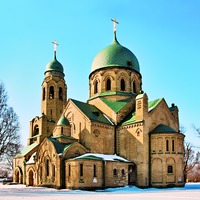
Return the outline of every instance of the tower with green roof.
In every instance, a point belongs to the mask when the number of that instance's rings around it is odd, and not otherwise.
[[[54,46],[54,56],[53,60],[49,62],[46,66],[46,69],[44,74],[45,76],[44,80],[42,84],[42,98],[41,113],[46,116],[48,121],[51,122],[57,123],[58,119],[59,119],[65,105],[66,105],[67,95],[67,86],[65,82],[64,76],[65,76],[63,67],[61,63],[57,60],[56,53],[56,45],[59,45],[55,42],[53,42]]]

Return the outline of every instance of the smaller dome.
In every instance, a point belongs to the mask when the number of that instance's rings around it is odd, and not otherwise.
[[[57,125],[64,126],[69,125],[69,122],[64,115],[59,119],[59,122],[58,120]]]
[[[56,59],[56,52],[54,52],[54,59],[46,65],[46,69],[45,73],[51,71],[55,71],[63,73],[64,71],[62,64]]]

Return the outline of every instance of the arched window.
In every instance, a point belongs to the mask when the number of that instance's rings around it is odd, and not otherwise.
[[[117,176],[117,169],[114,169],[113,172],[113,176]]]
[[[75,134],[76,130],[75,124],[74,123],[70,123],[71,127],[71,136],[73,136]]]
[[[54,99],[54,87],[52,86],[50,86],[49,99]]]
[[[166,140],[166,151],[169,151],[169,140]]]
[[[94,86],[94,94],[98,93],[98,81],[95,81]]]
[[[71,165],[69,163],[68,168],[68,175],[70,178],[71,174]]]
[[[121,88],[120,86],[121,90],[121,91],[125,91],[125,83],[124,79],[121,79],[121,86],[120,84]]]
[[[111,80],[109,79],[107,79],[106,84],[106,90],[111,90]]]
[[[46,93],[45,88],[43,88],[43,100],[45,100],[45,97]]]
[[[93,177],[97,177],[96,169],[96,165],[94,163],[93,168]]]
[[[42,170],[43,172],[42,166],[40,166],[40,180],[42,180]]]
[[[46,163],[46,176],[49,176],[49,160],[47,158]]]
[[[175,143],[173,139],[172,141],[172,150],[174,153],[175,149]]]
[[[34,131],[33,136],[40,134],[39,133],[39,126],[37,125],[34,126]]]
[[[136,85],[134,81],[133,84],[133,93],[136,93]]]
[[[168,165],[167,173],[168,172],[169,173],[173,173],[173,166],[172,165]]]
[[[123,169],[121,171],[123,177],[125,174],[125,170]]]
[[[55,178],[55,165],[53,163],[52,168],[52,177]]]
[[[63,100],[63,92],[62,87],[59,87],[59,99],[62,100]]]
[[[61,127],[61,134],[63,134],[63,127]]]
[[[80,176],[83,176],[83,164],[80,164]]]

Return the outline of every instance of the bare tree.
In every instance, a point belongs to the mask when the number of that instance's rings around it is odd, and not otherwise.
[[[3,83],[1,81],[0,83],[0,162],[5,159],[10,163],[10,167],[12,164],[12,157],[19,151],[20,145],[20,137],[19,130],[20,128],[17,114],[14,112],[13,108],[8,106],[7,103],[8,96]]]
[[[195,150],[194,152],[192,145],[190,143],[186,142],[184,146],[184,180],[186,183],[187,177],[187,176],[191,171],[199,162],[200,156],[200,152],[196,152],[195,154]]]
[[[195,131],[199,136],[200,138],[200,128],[198,128],[194,125],[193,124],[193,128]]]

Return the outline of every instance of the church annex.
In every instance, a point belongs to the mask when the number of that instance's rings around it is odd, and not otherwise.
[[[148,95],[142,91],[142,76],[140,72],[140,67],[136,56],[128,49],[120,44],[117,39],[116,32],[116,21],[114,20],[114,38],[112,43],[97,54],[92,63],[91,70],[89,77],[89,97],[87,102],[82,102],[78,100],[67,98],[67,89],[63,65],[57,60],[56,47],[54,50],[54,57],[52,61],[47,64],[41,89],[42,90],[41,103],[41,117],[37,116],[30,121],[30,133],[26,147],[14,157],[14,182],[24,183],[28,186],[46,186],[58,188],[87,189],[91,189],[135,185],[139,187],[155,187],[184,186],[183,167],[183,150],[184,136],[179,130],[179,126],[178,107],[173,104],[169,107],[164,98],[156,99],[152,101],[148,101]]]

